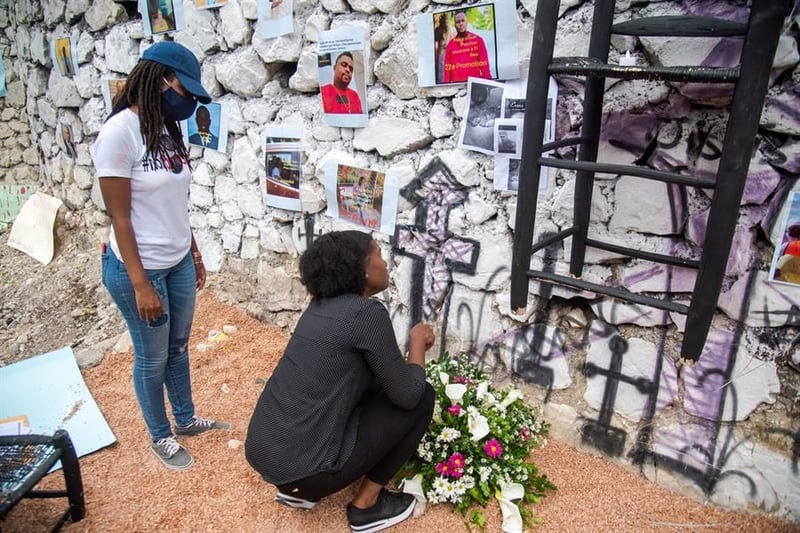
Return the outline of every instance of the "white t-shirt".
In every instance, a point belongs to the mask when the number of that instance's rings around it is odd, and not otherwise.
[[[145,146],[140,130],[139,116],[127,108],[110,118],[102,127],[93,147],[93,157],[98,178],[109,177],[131,178],[131,221],[143,267],[147,269],[163,269],[172,267],[184,258],[191,246],[191,230],[189,220],[188,199],[191,176],[188,161],[180,159],[175,150],[168,150],[169,159],[184,166],[179,173],[173,173],[170,160],[157,159],[151,154],[145,154]],[[109,243],[116,256],[122,261],[113,226],[110,230]],[[172,141],[167,137],[167,146]]]

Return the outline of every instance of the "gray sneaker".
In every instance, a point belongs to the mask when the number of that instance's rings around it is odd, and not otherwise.
[[[227,422],[216,421],[198,416],[195,416],[190,423],[184,426],[176,425],[175,428],[175,434],[178,436],[193,436],[201,434],[211,430],[232,430],[232,425]]]
[[[185,469],[189,467],[194,463],[194,459],[185,448],[178,443],[173,435],[163,438],[151,444],[151,450],[161,461],[167,468],[179,470]]]

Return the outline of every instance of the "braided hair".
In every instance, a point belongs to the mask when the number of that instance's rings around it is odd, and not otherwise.
[[[174,72],[168,67],[156,62],[145,60],[140,60],[130,73],[124,86],[114,99],[110,117],[133,105],[137,105],[140,124],[140,129],[147,151],[156,156],[167,155],[161,141],[162,132],[165,127],[180,157],[188,162],[189,157],[188,150],[184,143],[182,134],[178,123],[164,118],[161,108],[161,86],[164,79],[170,80],[175,77]]]

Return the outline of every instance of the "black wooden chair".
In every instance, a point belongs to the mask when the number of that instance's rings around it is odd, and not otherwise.
[[[74,523],[85,517],[85,508],[82,481],[78,459],[68,433],[64,430],[59,430],[53,436],[39,435],[0,436],[0,519],[4,519],[9,511],[23,498],[46,498],[67,497],[69,506],[58,518],[50,531],[58,531],[69,517]],[[60,459],[66,486],[64,490],[34,490],[37,484]]]

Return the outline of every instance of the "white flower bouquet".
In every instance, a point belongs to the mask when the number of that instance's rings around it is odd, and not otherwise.
[[[522,392],[510,386],[500,390],[495,389],[489,380],[474,364],[460,359],[445,358],[427,363],[427,374],[437,398],[432,421],[415,454],[401,472],[405,491],[415,494],[419,504],[451,503],[464,517],[470,511],[469,522],[483,529],[486,518],[477,506],[485,507],[492,497],[498,498],[503,516],[503,531],[515,532],[532,523],[532,512],[522,504],[537,502],[547,490],[556,488],[544,475],[540,475],[530,456],[533,449],[544,445],[548,424],[542,421],[537,410],[524,402]]]

